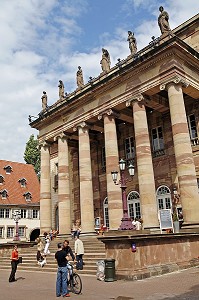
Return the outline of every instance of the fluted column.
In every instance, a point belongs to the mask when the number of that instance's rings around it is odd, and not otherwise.
[[[128,107],[131,103],[133,109],[134,129],[135,133],[136,151],[137,167],[139,187],[140,198],[141,204],[141,209],[143,221],[144,228],[148,228],[159,227],[158,216],[158,211],[156,197],[156,193],[154,175],[152,160],[151,150],[149,136],[145,105],[144,104],[142,95],[139,95],[126,104]]]
[[[191,145],[188,127],[186,114],[183,95],[182,89],[182,85],[187,86],[189,85],[179,77],[174,77],[169,80],[161,85],[160,90],[167,89],[169,102],[171,120],[173,137],[175,157],[176,159],[177,170],[180,193],[180,200],[182,204],[183,211],[184,221],[188,223],[194,223],[199,221],[199,197],[197,183],[196,174]]]
[[[81,122],[83,123],[77,125],[77,128],[74,128],[76,131],[78,127],[79,141],[79,167],[80,189],[80,200],[81,218],[81,222],[82,232],[85,233],[94,232],[94,215],[93,192],[92,178],[91,161],[90,146],[89,133],[89,129],[85,122]]]
[[[104,118],[104,130],[105,144],[106,164],[106,168],[107,190],[108,203],[109,219],[109,225],[111,230],[117,230],[120,226],[123,213],[122,207],[122,203],[121,192],[119,185],[115,185],[112,179],[111,172],[115,170],[119,172],[118,161],[119,163],[118,147],[116,127],[115,120],[115,115],[111,109],[106,111],[102,114],[98,116],[98,119]]]
[[[51,204],[51,188],[50,181],[51,183],[50,176],[50,160],[49,145],[45,142],[40,145],[41,159],[41,167],[40,188],[40,232],[42,235],[45,231],[48,232],[51,230],[52,226]]]
[[[66,136],[62,135],[58,136],[58,196],[59,204],[58,202],[59,220],[59,233],[62,234],[69,234],[71,231],[71,217],[70,206],[71,208],[70,201],[70,196],[69,175],[69,157],[68,140]]]

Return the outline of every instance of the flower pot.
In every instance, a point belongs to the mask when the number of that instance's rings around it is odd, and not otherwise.
[[[174,229],[174,233],[179,233],[180,231],[179,221],[174,221],[173,223]]]

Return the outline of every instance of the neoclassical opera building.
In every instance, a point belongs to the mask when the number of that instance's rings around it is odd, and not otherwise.
[[[172,30],[162,31],[160,37],[151,41],[147,46],[139,51],[132,47],[132,42],[136,47],[134,35],[128,38],[130,51],[129,56],[123,60],[119,59],[116,65],[110,67],[110,55],[106,49],[102,49],[102,71],[97,78],[91,78],[85,85],[81,76],[82,71],[80,66],[77,75],[77,89],[69,94],[64,94],[63,81],[59,81],[59,99],[52,105],[48,107],[46,91],[42,97],[43,108],[36,119],[30,121],[30,126],[39,130],[39,141],[41,148],[41,193],[40,206],[41,232],[53,228],[57,228],[61,234],[70,233],[73,222],[77,219],[81,219],[82,233],[94,233],[95,223],[95,218],[100,218],[101,224],[105,224],[111,230],[117,230],[120,225],[123,212],[122,200],[120,184],[115,186],[110,172],[119,170],[118,162],[122,157],[126,162],[126,168],[131,162],[134,166],[134,175],[131,181],[127,181],[126,191],[129,217],[142,218],[144,228],[150,229],[159,228],[159,210],[165,208],[172,208],[175,194],[177,195],[177,208],[183,212],[185,226],[199,223],[199,191],[198,187],[199,175],[199,42],[198,34],[199,14]],[[124,175],[128,177],[127,167]]]

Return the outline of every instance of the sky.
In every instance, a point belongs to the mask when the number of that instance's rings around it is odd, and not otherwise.
[[[160,5],[169,13],[170,26],[172,30],[199,12],[199,0],[193,0],[114,0],[0,0],[0,125],[0,159],[18,162],[24,162],[23,158],[26,144],[31,134],[37,136],[38,131],[29,127],[28,116],[32,115],[37,117],[42,108],[41,103],[41,97],[44,90],[48,94],[48,106],[58,101],[58,81],[63,80],[65,87],[65,92],[73,92],[76,88],[76,73],[78,65],[82,67],[85,84],[90,76],[97,77],[101,71],[100,60],[102,47],[109,51],[112,67],[116,64],[118,58],[125,59],[130,53],[127,40],[128,30],[134,32],[137,42],[138,51],[149,44],[152,36],[160,37],[160,31],[157,21]]]

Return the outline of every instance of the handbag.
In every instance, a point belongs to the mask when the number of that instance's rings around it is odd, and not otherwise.
[[[22,263],[22,257],[19,257],[18,261],[18,265],[20,263]]]

